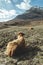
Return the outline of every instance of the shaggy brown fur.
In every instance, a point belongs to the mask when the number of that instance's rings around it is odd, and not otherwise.
[[[25,34],[21,33],[18,33],[18,38],[17,39],[12,41],[8,43],[5,53],[6,55],[10,56],[14,55],[12,54],[15,53],[15,52],[18,47],[23,48],[25,47],[25,41],[23,35]]]

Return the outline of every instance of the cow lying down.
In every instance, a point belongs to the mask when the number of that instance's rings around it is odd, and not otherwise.
[[[6,48],[5,55],[10,56],[11,56],[15,53],[16,49],[21,48],[22,48],[22,51],[24,47],[25,49],[25,44],[24,33],[20,32],[21,33],[18,33],[17,39],[12,41],[8,42],[8,44]]]

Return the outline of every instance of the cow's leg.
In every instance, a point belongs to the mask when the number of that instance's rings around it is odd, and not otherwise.
[[[16,45],[12,47],[14,48],[11,49],[11,56],[13,56],[13,53],[14,55],[17,48],[17,45]]]

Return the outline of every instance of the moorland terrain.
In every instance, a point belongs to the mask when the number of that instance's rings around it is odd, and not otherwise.
[[[31,9],[26,11],[24,14],[18,15],[15,19],[5,22],[0,22],[0,65],[43,65],[43,8],[38,8],[34,7],[36,8],[32,7]],[[11,57],[5,56],[4,52],[6,48],[7,43],[10,41],[14,40],[18,32],[22,32],[21,31],[26,34],[25,35],[24,38],[25,36],[25,40],[27,47],[28,47],[26,52],[21,54],[22,53],[18,53],[20,54],[13,57]]]

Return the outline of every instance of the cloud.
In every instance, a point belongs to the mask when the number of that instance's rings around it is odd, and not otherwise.
[[[10,10],[8,11],[4,9],[0,9],[0,19],[4,19],[9,18],[13,16],[16,16],[17,15],[15,10]]]
[[[11,3],[11,0],[5,0],[5,2],[10,3]]]
[[[24,0],[24,2],[30,3],[32,1],[30,0]]]
[[[32,6],[30,4],[31,0],[22,0],[24,1],[19,4],[16,4],[16,8],[17,7],[20,9],[26,10],[30,8]]]
[[[14,2],[16,3],[18,0],[5,0],[5,2],[9,3]]]

